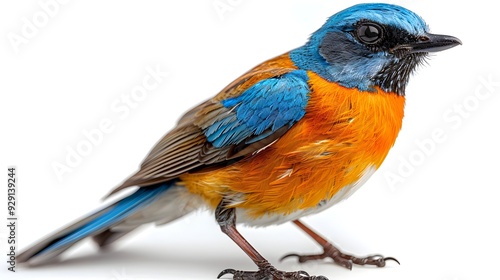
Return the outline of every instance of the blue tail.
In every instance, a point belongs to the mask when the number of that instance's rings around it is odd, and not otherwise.
[[[114,226],[125,220],[126,218],[154,202],[175,183],[171,183],[148,187],[139,188],[136,192],[109,206],[104,208],[99,211],[84,218],[66,228],[61,230],[28,249],[17,257],[18,262],[30,262],[30,264],[37,264],[44,263],[60,254],[79,241],[90,236],[95,236],[110,230]]]

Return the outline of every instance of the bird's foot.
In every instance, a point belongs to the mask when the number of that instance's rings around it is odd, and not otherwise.
[[[231,269],[225,269],[219,274],[217,278],[219,278],[227,274],[232,274],[234,280],[328,280],[328,278],[321,276],[310,276],[307,272],[303,271],[287,272],[278,270],[268,262],[266,261],[258,264],[259,270],[257,271],[242,271]]]
[[[373,255],[361,258],[346,254],[342,252],[331,244],[327,244],[324,248],[324,252],[322,254],[310,255],[288,254],[281,258],[281,260],[290,257],[298,257],[298,262],[303,263],[312,260],[316,260],[328,258],[332,258],[334,262],[343,267],[347,268],[351,270],[353,264],[362,265],[373,265],[379,267],[384,267],[387,261],[391,260],[396,262],[396,263],[400,264],[398,260],[394,258],[390,257],[385,257],[381,255]]]

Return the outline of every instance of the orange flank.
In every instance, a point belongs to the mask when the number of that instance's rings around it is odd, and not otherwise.
[[[248,217],[255,218],[273,214],[288,215],[295,211],[310,209],[331,198],[344,187],[353,187],[367,170],[379,168],[394,143],[402,124],[405,97],[392,93],[387,93],[378,88],[373,92],[363,92],[356,89],[351,89],[329,82],[312,72],[308,72],[311,91],[305,116],[284,135],[271,145],[248,158],[222,168],[205,172],[189,173],[179,176],[182,182],[190,192],[199,194],[215,209],[223,195],[232,199],[231,206],[244,209]],[[288,57],[281,56],[263,64],[267,66],[277,60],[283,65]],[[239,80],[243,87],[247,87],[244,74]],[[256,71],[261,65],[251,70]],[[222,90],[221,95],[228,95]],[[289,68],[295,68],[292,63]]]

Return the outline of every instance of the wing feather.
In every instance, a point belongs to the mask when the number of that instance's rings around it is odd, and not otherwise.
[[[195,172],[229,164],[237,160],[256,153],[273,143],[288,131],[290,127],[304,115],[309,93],[307,73],[281,61],[284,55],[254,68],[229,85],[213,98],[200,104],[183,115],[175,128],[164,136],[153,148],[143,162],[139,170],[120,185],[111,194],[130,186],[137,186],[144,187],[174,179],[186,172]]]

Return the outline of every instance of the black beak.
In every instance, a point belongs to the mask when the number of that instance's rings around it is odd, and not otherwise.
[[[427,33],[424,35],[418,37],[416,42],[399,45],[391,49],[391,53],[392,52],[404,51],[406,53],[439,52],[462,44],[461,40],[455,37],[446,35],[439,35]]]

